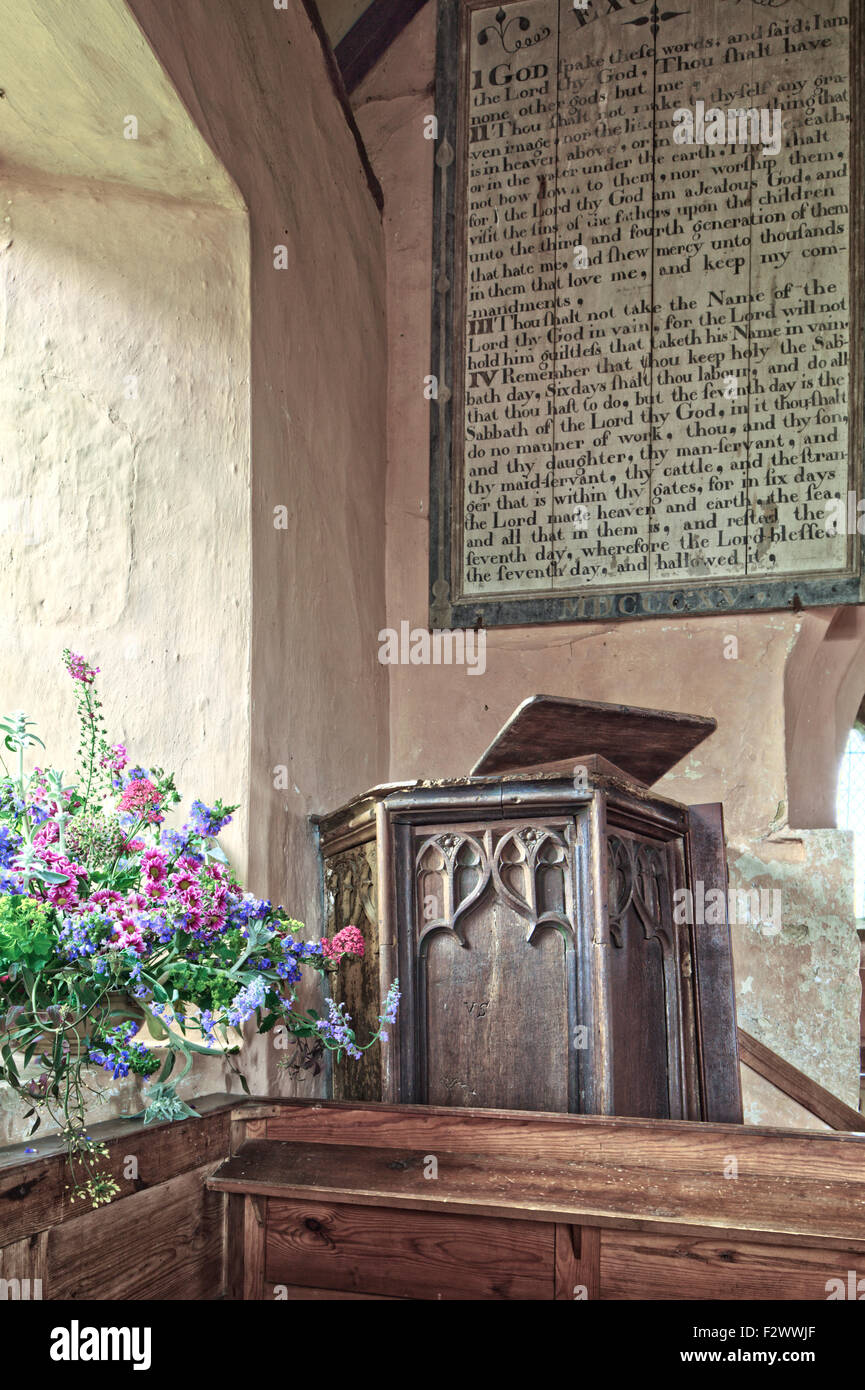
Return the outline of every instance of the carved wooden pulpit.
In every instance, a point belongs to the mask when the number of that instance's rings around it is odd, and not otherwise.
[[[650,790],[651,785],[715,729],[713,719],[535,695],[519,706],[467,779],[378,786],[331,814],[314,818],[320,833],[328,935],[353,922],[364,934],[367,954],[342,972],[338,989],[360,1039],[375,1029],[387,985],[398,975],[403,999],[390,1043],[332,1071],[335,1098],[742,1122],[722,811],[720,804],[687,807]],[[707,899],[725,908],[704,914],[700,908]]]

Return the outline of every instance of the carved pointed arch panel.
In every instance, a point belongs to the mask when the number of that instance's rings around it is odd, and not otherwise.
[[[697,1107],[697,1079],[687,1066],[682,1045],[683,1029],[693,1028],[691,944],[688,925],[675,925],[672,899],[681,871],[675,841],[666,843],[646,839],[619,829],[610,832],[607,843],[610,1017],[612,1041],[613,1083],[616,1112],[633,1116],[685,1118]]]
[[[360,959],[345,959],[333,983],[333,997],[345,1004],[359,1038],[370,1036],[378,1028],[379,996],[379,932],[376,879],[377,875],[377,854],[375,841],[368,841],[345,850],[327,861],[324,873],[326,934],[330,937],[347,925],[356,925],[364,937],[364,956]],[[333,1068],[333,1094],[336,1099],[382,1099],[381,1050],[373,1047],[350,1066],[338,1065]]]
[[[420,1058],[419,1100],[438,1104],[566,1111],[573,1108],[578,1069],[574,1046],[576,996],[577,838],[573,820],[558,824],[507,824],[478,830],[443,830],[415,835],[416,984],[419,1030],[429,1041]]]

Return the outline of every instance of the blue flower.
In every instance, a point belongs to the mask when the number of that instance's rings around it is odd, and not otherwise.
[[[214,1017],[211,1010],[203,1010],[200,1015],[200,1024],[202,1032],[208,1042],[215,1042],[215,1030]]]
[[[398,986],[399,982],[396,979],[391,985],[383,1005],[383,1013],[379,1017],[381,1023],[393,1024],[396,1020],[398,1006],[401,995]],[[383,1033],[382,1036],[387,1041],[387,1035]]]
[[[349,1025],[352,1017],[344,1013],[346,1007],[345,1003],[335,1004],[333,1000],[328,999],[329,1019],[319,1021],[315,1029],[323,1040],[329,1040],[351,1057],[359,1058],[363,1055],[354,1041]]]
[[[10,868],[22,842],[22,837],[9,827],[2,824],[0,828],[0,868]]]
[[[19,894],[23,892],[24,883],[22,874],[14,871],[0,870],[0,893]]]
[[[228,928],[240,930],[244,935],[248,934],[246,929],[249,923],[264,920],[272,910],[272,902],[269,900],[257,899],[253,894],[249,893],[233,899],[229,908],[226,924]]]
[[[160,836],[160,845],[168,849],[170,853],[176,857],[186,856],[203,863],[203,856],[194,849],[192,845],[194,833],[186,824],[181,831],[170,829],[162,829]]]
[[[239,1027],[258,1009],[263,1007],[267,990],[265,981],[259,975],[232,1000],[228,1013],[229,1022],[232,1026]]]
[[[58,954],[65,955],[71,961],[93,955],[113,928],[112,919],[106,914],[95,912],[82,916],[64,918],[59,934],[60,942],[57,948]]]
[[[133,1052],[137,1055],[144,1055],[147,1050],[143,1043],[131,1041],[138,1028],[136,1021],[131,1021],[118,1025],[105,1033],[101,1047],[89,1047],[88,1059],[111,1073],[113,1079],[124,1078],[129,1074],[131,1056]]]
[[[221,815],[215,808],[209,808],[200,800],[196,799],[191,805],[191,823],[196,833],[203,838],[215,838],[223,828],[233,820],[231,814],[226,813]]]

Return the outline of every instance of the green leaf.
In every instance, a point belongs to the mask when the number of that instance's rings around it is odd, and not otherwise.
[[[17,1068],[14,1059],[11,1048],[7,1042],[1,1050],[7,1074],[10,1081],[13,1085],[17,1085],[20,1080]]]
[[[160,1084],[166,1082],[172,1071],[175,1065],[176,1055],[173,1049],[170,1049],[166,1057],[164,1065],[157,1078],[156,1084]]]

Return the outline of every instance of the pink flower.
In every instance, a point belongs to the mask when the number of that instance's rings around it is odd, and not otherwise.
[[[100,766],[109,768],[116,773],[121,773],[126,766],[128,756],[126,747],[119,743],[110,747],[107,754],[103,754],[99,760]]]
[[[142,883],[143,891],[151,900],[155,899],[161,901],[167,897],[167,857],[163,851],[155,848],[150,848],[144,851],[141,861]]]
[[[117,810],[121,813],[129,813],[149,824],[161,823],[163,817],[159,814],[161,799],[155,786],[148,778],[138,778],[129,782],[123,791]]]
[[[77,877],[85,875],[85,869],[80,865],[71,861],[57,851],[44,846],[40,850],[40,858],[51,871],[68,875],[66,881],[58,884],[50,884],[46,886],[46,896],[53,905],[59,908],[74,908],[78,906]]]
[[[110,908],[111,906],[124,901],[123,896],[117,890],[107,889],[97,889],[92,892],[88,901],[82,905],[85,909],[89,909],[92,905],[101,909]]]
[[[83,656],[76,653],[70,653],[66,664],[71,677],[85,684],[91,684],[100,668],[89,668]]]
[[[344,954],[363,957],[365,949],[363,937],[359,929],[353,925],[348,925],[336,933],[332,940],[325,937],[321,942],[323,954],[329,959],[339,961]]]
[[[147,949],[140,930],[130,918],[123,918],[119,923],[115,935],[111,940],[110,945],[119,949],[130,948],[142,955]]]

